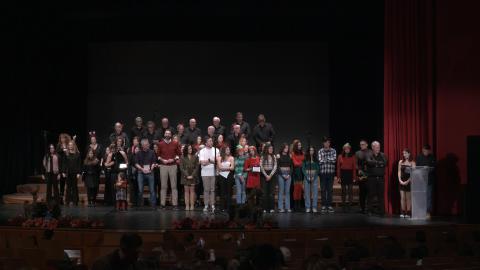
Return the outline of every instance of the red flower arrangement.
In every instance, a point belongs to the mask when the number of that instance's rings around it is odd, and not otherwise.
[[[28,219],[22,216],[18,216],[8,220],[7,224],[10,226],[21,226],[27,228],[39,228],[52,230],[58,228],[103,228],[104,226],[103,221],[96,220],[78,219],[74,219],[70,217],[62,217],[59,219],[50,218],[52,219],[42,218],[32,218]]]
[[[174,230],[189,230],[202,229],[206,230],[213,229],[229,229],[233,230],[244,229],[248,230],[261,229],[271,229],[277,227],[274,222],[266,221],[260,224],[250,222],[243,224],[237,221],[213,219],[194,219],[190,217],[179,220],[174,220],[172,226]]]

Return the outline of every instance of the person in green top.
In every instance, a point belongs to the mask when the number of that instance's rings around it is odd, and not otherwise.
[[[304,177],[304,189],[305,209],[306,213],[310,213],[311,210],[313,213],[317,213],[318,192],[318,176],[320,168],[318,158],[316,154],[316,150],[314,147],[310,147],[307,152],[304,160],[302,164],[302,170]]]
[[[237,155],[235,158],[234,163],[235,167],[234,168],[234,174],[236,190],[236,201],[237,205],[245,204],[246,200],[246,186],[247,172],[244,171],[244,163],[248,156],[245,152],[244,149],[241,145],[237,145],[236,149]]]

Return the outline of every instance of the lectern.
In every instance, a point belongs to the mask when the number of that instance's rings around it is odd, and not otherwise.
[[[427,166],[418,166],[411,169],[411,189],[412,211],[412,219],[421,220],[425,220],[427,212],[427,193],[429,172],[433,169]]]

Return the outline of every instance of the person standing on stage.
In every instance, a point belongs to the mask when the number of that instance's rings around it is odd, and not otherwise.
[[[144,134],[146,131],[146,129],[144,125],[143,124],[143,119],[140,117],[136,117],[135,120],[135,126],[132,127],[130,133],[130,137],[133,141],[134,136],[135,137],[141,138]]]
[[[194,144],[197,142],[197,138],[200,136],[201,138],[201,130],[197,127],[197,123],[196,119],[193,118],[189,120],[189,126],[185,132],[185,140],[186,144]]]
[[[295,140],[292,144],[292,151],[291,155],[293,166],[293,181],[294,185],[293,188],[294,211],[300,211],[301,207],[302,194],[303,190],[303,178],[302,167],[305,156],[303,151],[302,144],[299,140]]]
[[[168,181],[170,178],[171,196],[171,202],[173,206],[174,210],[178,210],[178,200],[177,177],[177,164],[181,155],[180,147],[179,143],[172,140],[172,133],[170,130],[166,130],[164,135],[164,139],[158,144],[158,159],[160,163],[160,170],[161,188],[160,203],[162,208],[165,208],[166,202],[166,198],[168,185]]]
[[[219,117],[215,116],[212,121],[213,125],[215,129],[215,131],[214,133],[216,138],[218,138],[219,135],[222,135],[225,139],[226,135],[226,130],[224,126],[222,124],[221,126],[221,121]],[[236,144],[235,146],[231,145],[231,147],[236,147]]]
[[[141,145],[142,149],[135,156],[135,167],[137,168],[138,174],[137,178],[138,182],[138,195],[140,206],[143,204],[143,198],[144,182],[148,181],[150,196],[150,206],[155,209],[156,205],[156,193],[154,183],[153,169],[155,165],[156,161],[156,157],[153,151],[150,147],[148,139],[141,139]]]
[[[237,112],[236,115],[235,121],[232,125],[231,127],[232,129],[231,133],[235,132],[234,131],[235,125],[239,125],[240,127],[239,135],[240,134],[244,134],[248,142],[251,134],[251,131],[250,126],[248,122],[244,121],[244,117],[242,112]]]
[[[353,184],[356,178],[357,170],[357,161],[355,156],[352,152],[350,143],[345,143],[342,149],[342,153],[338,156],[337,163],[336,179],[341,185],[342,195],[342,205],[345,212],[350,209],[353,203]]]
[[[292,175],[293,167],[293,163],[290,154],[290,148],[288,144],[284,143],[279,154],[277,155],[278,169],[279,167],[278,174],[278,210],[281,214],[286,211],[291,213],[290,204],[290,190]]]
[[[435,157],[432,153],[430,145],[426,144],[422,147],[422,151],[417,157],[416,162],[416,166],[425,166],[431,168],[428,175],[427,196],[427,218],[431,217],[433,201],[433,193],[435,182],[435,173],[436,161]]]
[[[385,184],[384,179],[387,163],[387,158],[384,153],[381,152],[381,145],[377,140],[371,143],[372,151],[370,155],[368,155],[366,160],[367,166],[367,173],[368,177],[367,181],[368,191],[368,198],[367,198],[369,214],[374,213],[373,202],[376,196],[377,200],[377,214],[383,216],[385,212],[384,199],[384,190]]]
[[[50,143],[48,153],[46,153],[43,159],[43,172],[42,179],[46,181],[47,187],[47,191],[46,198],[47,202],[54,201],[58,203],[60,201],[59,192],[59,187],[58,182],[60,178],[60,158],[56,151],[55,146]],[[53,196],[51,195],[53,190]]]
[[[135,166],[135,158],[136,154],[140,151],[141,148],[140,143],[140,138],[136,136],[132,138],[132,145],[128,148],[127,152],[128,162],[128,168],[129,170],[127,176],[128,174],[128,188],[130,204],[135,205],[139,204],[137,196],[138,194],[138,185],[137,187],[138,181],[137,183],[138,172],[137,168]]]
[[[235,177],[236,197],[236,201],[237,205],[241,205],[245,203],[246,201],[246,188],[247,174],[248,173],[244,172],[244,168],[245,162],[248,156],[246,155],[245,150],[241,145],[237,145],[236,150],[237,155],[236,156],[234,161],[235,167]]]
[[[86,153],[88,153],[88,150],[91,149],[95,152],[94,153],[95,157],[99,160],[101,160],[103,156],[103,151],[104,151],[102,147],[98,142],[95,131],[91,131],[90,133],[89,131],[89,136],[90,142],[88,146],[87,145]]]
[[[254,127],[253,131],[252,136],[255,142],[257,149],[262,145],[269,144],[274,145],[273,140],[274,140],[275,132],[273,127],[271,123],[266,122],[266,117],[262,114],[260,114],[257,119],[258,124]]]
[[[65,159],[62,165],[63,167],[62,172],[64,172],[64,176],[66,179],[66,196],[65,203],[67,206],[71,204],[78,206],[79,199],[78,188],[78,181],[81,175],[81,159],[80,154],[76,145],[74,141],[70,141],[68,144],[68,149],[66,153]]]
[[[158,131],[161,136],[164,136],[166,130],[170,130],[172,135],[176,132],[175,131],[173,127],[171,126],[168,118],[164,117],[161,121],[161,126]]]
[[[113,153],[112,149],[114,149],[116,145],[112,144],[111,145],[105,148],[105,152],[104,156],[102,160],[102,165],[104,172],[105,179],[104,188],[104,201],[105,205],[112,206],[114,205],[115,197],[115,187],[114,189],[115,184],[114,180],[112,177],[112,171],[114,164],[113,157]]]
[[[302,164],[302,172],[304,176],[304,189],[305,211],[306,213],[310,213],[310,211],[317,214],[318,194],[318,178],[320,167],[318,159],[316,155],[316,149],[311,146],[306,153],[305,158]]]
[[[95,155],[94,149],[90,148],[85,159],[83,163],[83,171],[84,177],[83,177],[85,185],[87,189],[88,207],[95,207],[96,204],[96,200],[99,188],[100,181],[100,161]]]
[[[232,195],[234,180],[234,170],[235,166],[234,159],[229,146],[226,146],[220,149],[220,155],[217,159],[217,166],[219,174],[218,178],[220,182],[220,194],[222,209],[222,211],[227,211],[231,208],[232,202]]]
[[[235,145],[235,146],[239,144],[240,139],[242,138],[241,127],[241,126],[237,124],[233,126],[233,131],[228,137],[228,142],[230,146]]]
[[[177,138],[178,137],[179,142],[181,145],[185,145],[187,144],[185,134],[185,128],[183,124],[181,123],[179,123],[176,128],[177,133],[176,134]]]
[[[255,202],[255,205],[258,205],[260,202],[259,198],[251,194],[257,194],[257,190],[260,189],[260,176],[261,172],[260,165],[260,158],[257,153],[257,149],[253,146],[249,146],[249,156],[246,160],[244,166],[244,171],[247,172],[247,179],[246,188],[250,198],[254,198]]]
[[[410,218],[411,212],[411,171],[415,166],[415,161],[412,159],[410,150],[404,149],[402,153],[403,154],[402,158],[399,162],[398,167],[398,177],[400,194],[401,206],[401,213],[400,218]]]
[[[114,132],[110,134],[109,138],[110,142],[111,143],[115,143],[118,137],[121,137],[123,140],[125,146],[128,147],[130,144],[129,138],[127,134],[123,131],[123,124],[119,122],[116,122],[114,126]],[[115,180],[116,182],[116,179]]]
[[[161,138],[162,137],[156,129],[156,126],[154,122],[152,121],[148,121],[147,124],[147,128],[142,137],[142,138],[146,138],[149,142],[151,149],[153,149],[153,145],[157,144]]]
[[[323,142],[323,148],[319,149],[318,156],[320,167],[320,175],[321,197],[322,205],[321,212],[323,213],[327,212],[331,213],[335,212],[332,206],[333,192],[333,187],[335,172],[335,167],[337,160],[336,150],[331,147],[331,139],[327,137],[324,137]]]
[[[208,126],[207,129],[207,133],[204,140],[206,141],[208,138],[212,138],[215,144],[216,140],[215,131],[215,127],[213,126]]]
[[[63,204],[64,198],[64,194],[66,182],[66,177],[64,177],[65,173],[63,170],[63,164],[65,161],[66,155],[68,151],[68,145],[71,140],[72,142],[72,139],[70,135],[65,133],[60,133],[59,138],[56,148],[56,153],[58,154],[60,165],[59,194],[60,200],[60,204]]]
[[[186,211],[193,211],[195,207],[195,200],[196,202],[195,193],[195,186],[198,182],[199,161],[197,156],[195,150],[192,145],[185,145],[183,149],[183,154],[180,160],[181,184],[184,185],[184,198],[186,207]]]
[[[220,149],[227,146],[227,145],[224,140],[224,136],[221,134],[217,136],[216,143],[216,147]]]
[[[367,161],[367,156],[371,155],[371,151],[368,147],[368,142],[365,140],[360,140],[360,149],[355,154],[356,159],[357,163],[356,165],[357,169],[357,177],[356,182],[359,188],[359,202],[360,208],[361,213],[366,214],[366,204],[368,192],[367,181],[367,166],[366,159]]]
[[[274,208],[274,201],[275,183],[274,178],[277,171],[277,159],[274,153],[274,149],[272,144],[266,143],[264,147],[260,162],[261,174],[261,181],[263,196],[262,194],[264,212],[268,212],[272,213],[275,212]]]
[[[204,193],[204,204],[205,206],[203,211],[207,212],[210,206],[211,211],[214,212],[215,210],[215,186],[216,174],[215,163],[220,154],[219,150],[213,146],[213,138],[208,138],[204,148],[200,150],[199,155],[199,161],[201,165],[201,175],[203,183]]]
[[[112,202],[116,201],[115,200],[115,184],[117,180],[117,177],[120,172],[126,173],[128,169],[128,157],[126,153],[126,148],[124,139],[121,135],[114,141],[114,145],[111,148],[111,156],[110,154],[107,160],[107,164],[113,162],[113,165],[111,167],[111,181],[110,181],[113,186],[112,190],[113,194]]]

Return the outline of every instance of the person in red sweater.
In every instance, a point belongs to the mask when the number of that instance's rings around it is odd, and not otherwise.
[[[305,158],[301,142],[299,140],[295,140],[292,145],[292,150],[291,155],[293,166],[293,174],[294,186],[293,190],[294,210],[296,211],[300,211],[302,206],[301,202],[302,198],[303,188],[303,181],[302,164]]]
[[[172,134],[170,130],[166,130],[164,134],[164,139],[158,143],[158,150],[157,154],[159,163],[160,171],[161,189],[160,196],[160,200],[161,208],[165,208],[166,203],[166,199],[168,184],[168,179],[170,179],[170,184],[172,192],[171,196],[171,200],[174,210],[178,210],[178,201],[177,178],[177,164],[181,155],[180,144],[176,141],[172,140]]]
[[[249,158],[246,159],[244,165],[244,171],[247,172],[247,177],[246,188],[249,195],[248,197],[252,197],[252,192],[257,192],[260,188],[260,156],[258,156],[256,147],[250,145],[249,150]],[[256,200],[255,204],[258,205],[260,200],[254,196],[255,200]]]
[[[343,208],[345,212],[350,209],[350,208],[353,203],[353,184],[357,176],[356,175],[357,170],[356,167],[357,162],[354,154],[352,153],[350,144],[346,143],[343,147],[342,153],[338,156],[337,161],[337,165],[336,178],[341,185],[342,195],[342,202]],[[348,198],[348,204],[347,201],[347,196]]]

